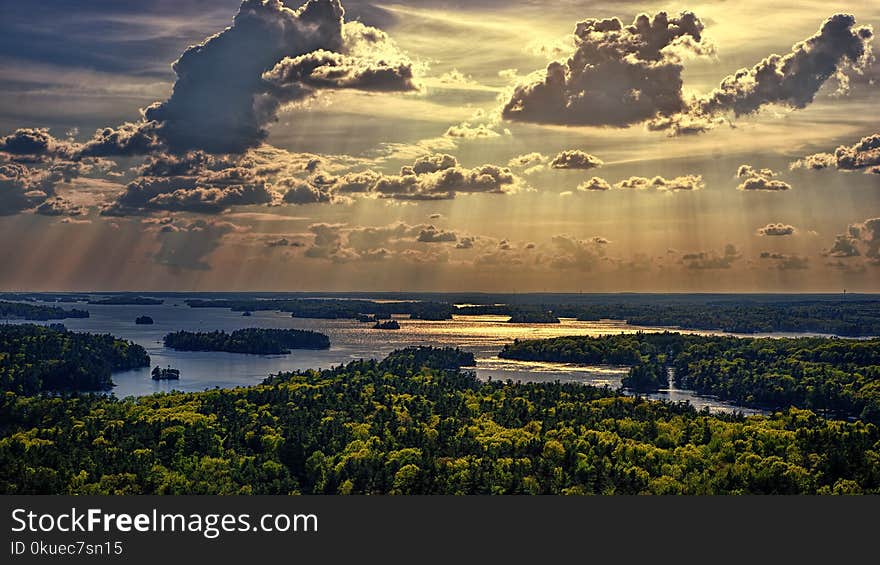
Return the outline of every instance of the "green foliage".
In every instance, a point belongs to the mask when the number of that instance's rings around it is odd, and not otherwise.
[[[793,409],[767,417],[713,416],[686,406],[619,396],[610,391],[575,384],[479,382],[473,374],[448,368],[456,350],[411,349],[378,361],[360,361],[328,370],[279,374],[256,387],[158,395],[122,401],[105,397],[23,397],[9,392],[0,399],[0,493],[282,494],[287,493],[609,494],[880,493],[880,430],[872,424],[826,420],[809,411]]]
[[[150,365],[149,356],[141,346],[115,338],[108,334],[101,335],[71,332],[55,327],[51,328],[32,324],[0,324],[0,390],[24,394],[33,394],[44,391],[107,390],[112,387],[111,372]]]
[[[89,312],[84,310],[79,310],[75,309],[67,310],[59,307],[30,304],[19,302],[14,302],[0,301],[0,318],[9,319],[20,319],[36,321],[43,321],[70,318],[89,318]]]
[[[178,331],[164,335],[164,345],[173,349],[187,351],[218,351],[238,353],[265,354],[287,354],[292,349],[327,349],[331,346],[328,336],[314,331],[287,329],[269,329],[250,328],[232,331],[231,335],[223,331],[201,332]]]
[[[632,369],[622,384],[637,389],[637,382],[647,383],[645,390],[651,390],[652,373],[660,386],[665,386],[665,375],[661,365],[672,366],[676,385],[747,406],[777,409],[795,406],[843,418],[856,418],[880,424],[880,339],[858,340],[830,338],[741,338],[722,336],[703,336],[665,332],[610,335],[598,337],[568,337],[545,340],[517,341],[503,349],[499,356],[513,359],[598,364],[631,365]]]

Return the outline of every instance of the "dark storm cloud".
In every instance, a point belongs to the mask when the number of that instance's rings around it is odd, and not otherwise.
[[[796,230],[794,226],[781,223],[771,223],[758,229],[756,234],[763,236],[789,236],[795,234]]]
[[[590,19],[577,24],[573,38],[576,49],[566,62],[551,62],[542,78],[517,85],[503,107],[503,117],[511,120],[563,125],[626,126],[647,120],[658,114],[668,115],[680,112],[687,106],[682,96],[682,66],[678,55],[682,52],[703,53],[708,48],[702,39],[703,24],[693,13],[687,12],[671,18],[663,11],[652,17],[641,13],[631,25],[626,26],[618,19]]]
[[[837,235],[833,244],[825,253],[828,256],[839,258],[843,258],[856,257],[861,255],[858,246],[858,239],[846,234]]]
[[[697,110],[699,114],[709,115],[721,112],[731,112],[736,116],[750,114],[769,104],[778,104],[801,110],[812,102],[817,92],[829,78],[843,72],[845,68],[862,69],[868,64],[870,56],[870,44],[873,34],[869,26],[856,26],[855,17],[849,14],[835,14],[824,22],[816,34],[794,45],[789,53],[783,56],[774,54],[767,57],[750,69],[742,69],[722,80],[721,85],[698,103]]]
[[[737,186],[737,190],[744,191],[786,191],[792,188],[788,183],[775,179],[776,173],[769,169],[756,169],[749,165],[741,165],[737,171],[736,177],[744,180]]]
[[[880,172],[880,134],[875,134],[863,138],[852,146],[838,146],[834,153],[819,153],[807,156],[791,164],[792,169],[801,168],[819,170],[831,167],[844,171],[866,170],[868,172],[876,173]]]
[[[604,161],[594,156],[579,150],[567,150],[559,153],[551,160],[550,167],[556,169],[575,169],[586,170],[602,166]]]
[[[159,138],[156,124],[152,122],[145,123],[125,123],[115,128],[108,127],[97,130],[92,138],[83,144],[77,151],[77,155],[89,157],[105,157],[142,155],[163,149],[163,143]]]

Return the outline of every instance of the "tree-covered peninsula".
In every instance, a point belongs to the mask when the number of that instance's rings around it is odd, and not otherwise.
[[[30,321],[43,321],[64,319],[71,318],[89,318],[89,312],[85,310],[71,309],[69,310],[53,306],[48,306],[19,302],[0,301],[0,319],[22,319]]]
[[[113,385],[110,372],[148,366],[151,360],[143,347],[105,334],[80,333],[30,324],[0,324],[0,390],[20,394],[33,394],[50,391],[88,391],[109,390]]]

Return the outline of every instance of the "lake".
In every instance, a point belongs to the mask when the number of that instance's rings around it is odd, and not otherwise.
[[[401,330],[373,330],[371,324],[354,321],[296,318],[281,312],[255,311],[250,318],[223,308],[189,308],[182,298],[166,298],[162,306],[61,304],[66,308],[89,309],[90,318],[62,320],[69,330],[112,334],[145,347],[154,366],[170,366],[181,370],[180,381],[155,381],[150,378],[150,368],[113,373],[116,397],[141,396],[170,390],[197,391],[218,387],[225,388],[258,384],[270,374],[299,369],[326,368],[353,360],[369,358],[380,359],[395,349],[421,345],[459,347],[474,354],[477,361],[475,369],[478,378],[530,382],[571,382],[616,388],[627,371],[626,367],[592,367],[562,363],[518,361],[498,358],[497,354],[504,345],[516,339],[537,339],[576,335],[598,336],[603,334],[663,331],[670,328],[632,326],[620,321],[580,321],[564,318],[560,324],[509,324],[506,316],[458,316],[446,321],[424,321],[398,317]],[[332,342],[329,350],[295,350],[287,355],[254,355],[217,352],[184,352],[167,349],[161,344],[165,333],[178,330],[201,331],[223,330],[230,331],[247,327],[308,329],[327,334]],[[653,398],[689,402],[698,408],[707,407],[714,412],[740,411],[749,414],[760,412],[680,390],[671,390],[649,395]],[[135,317],[147,315],[154,319],[154,325],[135,325]],[[776,333],[755,335],[778,337],[801,335]]]

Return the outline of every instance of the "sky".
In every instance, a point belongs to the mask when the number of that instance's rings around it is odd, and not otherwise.
[[[880,65],[871,52],[880,23],[880,3],[811,1],[675,2],[420,0],[410,2],[235,0],[92,0],[0,1],[0,290],[346,291],[797,292],[880,292]]]

